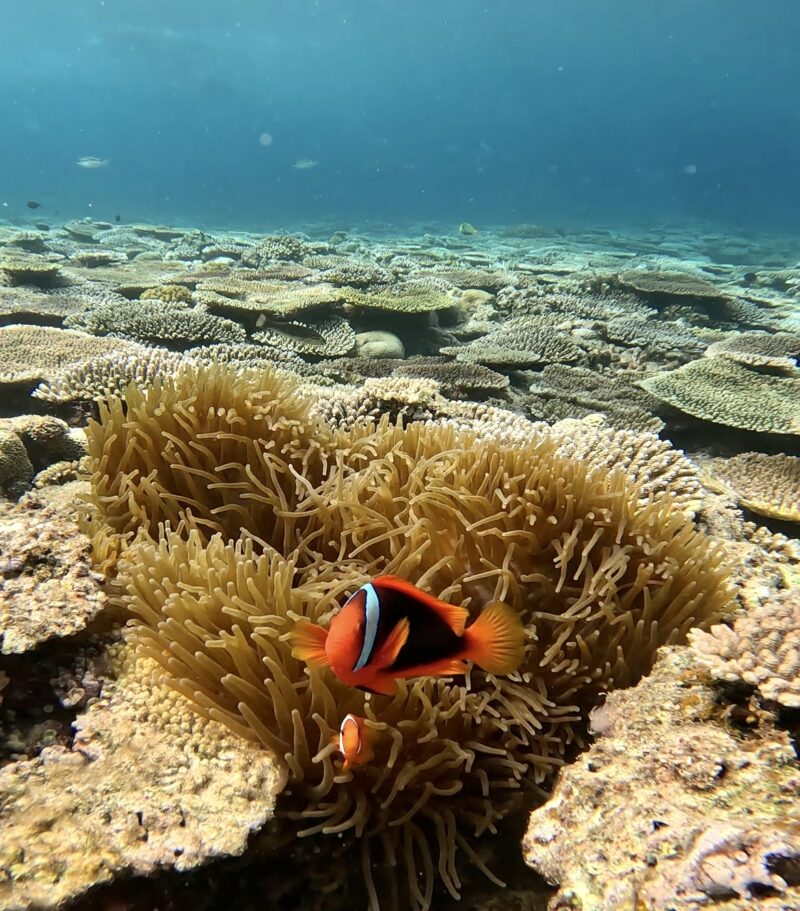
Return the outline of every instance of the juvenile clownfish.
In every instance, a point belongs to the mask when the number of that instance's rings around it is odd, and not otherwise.
[[[331,742],[336,746],[343,757],[342,769],[347,770],[353,765],[365,764],[374,758],[374,731],[366,726],[365,719],[348,713],[342,721],[339,732],[331,737]]]
[[[523,626],[517,613],[508,605],[497,602],[488,605],[467,629],[468,609],[438,600],[402,579],[392,576],[380,576],[358,589],[332,619],[329,630],[306,621],[299,622],[289,637],[293,645],[292,655],[312,666],[329,666],[336,677],[346,684],[377,693],[394,695],[396,680],[414,677],[464,675],[467,661],[472,661],[489,673],[510,674],[518,668],[524,657]]]

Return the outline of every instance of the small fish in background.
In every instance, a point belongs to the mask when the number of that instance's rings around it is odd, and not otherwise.
[[[116,223],[120,223],[121,221],[121,217],[119,214],[115,214],[114,219],[114,220]]]
[[[33,210],[41,208],[42,204],[37,201],[33,200],[29,200],[26,204],[28,208]]]
[[[524,658],[524,630],[518,614],[510,605],[497,602],[487,605],[476,620],[467,628],[469,613],[466,608],[441,601],[396,576],[380,576],[356,591],[333,618],[329,630],[307,621],[299,621],[289,636],[294,657],[316,667],[328,667],[342,683],[387,696],[396,693],[396,680],[416,677],[465,675],[468,661],[472,661],[489,673],[500,675],[514,673]]]
[[[106,167],[109,163],[110,159],[102,159],[92,156],[84,156],[76,160],[76,164],[81,167],[87,169],[97,169]]]
[[[471,223],[465,222],[459,224],[458,229],[459,234],[469,236],[476,235],[478,231]]]
[[[318,166],[319,162],[315,160],[307,159],[298,159],[290,166],[296,170],[309,170]]]
[[[364,718],[348,713],[342,721],[339,733],[332,736],[331,743],[335,745],[343,757],[342,768],[347,771],[352,765],[365,764],[374,758],[374,745],[375,732],[367,726]]]

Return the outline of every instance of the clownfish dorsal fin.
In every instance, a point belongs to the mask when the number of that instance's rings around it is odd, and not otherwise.
[[[397,576],[382,576],[374,579],[373,584],[378,591],[382,587],[401,593],[422,603],[439,615],[457,636],[463,636],[469,615],[467,608],[451,604],[436,598]]]
[[[389,667],[396,659],[399,653],[408,640],[410,628],[410,622],[408,618],[402,618],[395,626],[389,634],[375,655],[373,662],[375,669],[383,669]]]
[[[324,628],[307,621],[301,621],[296,624],[289,637],[292,647],[291,653],[293,657],[304,662],[310,666],[317,667],[323,667],[330,664],[325,648],[328,633]]]

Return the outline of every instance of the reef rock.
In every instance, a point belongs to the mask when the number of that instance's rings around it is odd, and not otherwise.
[[[197,717],[182,699],[158,684],[153,663],[137,658],[123,645],[117,660],[122,667],[119,679],[103,691],[110,694],[78,718],[73,748],[49,747],[35,759],[9,764],[0,773],[0,907],[51,909],[97,885],[123,875],[143,875],[163,867],[187,871],[214,857],[242,854],[249,834],[271,817],[280,778],[269,754],[226,732],[221,726]]]
[[[589,911],[698,911],[711,905],[728,910],[800,908],[800,768],[789,736],[765,719],[745,736],[722,725],[714,692],[694,675],[692,651],[673,647],[664,653],[650,676],[631,689],[614,692],[592,718],[599,740],[563,773],[550,801],[532,814],[524,845],[526,862],[560,889],[549,908]]]
[[[79,495],[85,486],[79,482],[61,489],[58,502],[51,502],[43,492],[29,495],[18,505],[4,504],[0,510],[0,654],[23,653],[50,639],[72,635],[80,631],[105,608],[106,598],[100,587],[101,576],[92,571],[90,540],[78,528]]]

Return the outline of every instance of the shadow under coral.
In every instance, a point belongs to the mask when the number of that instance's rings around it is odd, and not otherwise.
[[[639,491],[622,473],[593,470],[587,462],[560,457],[552,440],[533,435],[525,445],[502,444],[439,422],[393,426],[387,418],[341,431],[314,417],[313,400],[293,378],[278,371],[242,372],[221,366],[183,369],[171,380],[106,401],[88,433],[93,464],[94,546],[97,563],[113,578],[119,601],[134,617],[138,647],[162,666],[169,684],[188,698],[196,710],[275,754],[287,783],[279,807],[280,833],[331,846],[320,850],[321,870],[359,866],[372,909],[400,890],[404,907],[429,908],[437,882],[456,899],[460,894],[462,857],[492,877],[476,838],[496,830],[525,792],[544,793],[567,753],[580,746],[586,713],[613,687],[630,685],[649,671],[659,645],[682,641],[691,627],[712,623],[728,609],[730,589],[720,546],[698,532],[667,495],[641,503]],[[370,696],[345,686],[326,671],[312,671],[293,658],[285,636],[299,617],[326,624],[347,594],[380,572],[398,574],[440,598],[467,606],[474,617],[489,600],[505,600],[520,613],[526,628],[526,657],[518,674],[498,679],[474,669],[469,680],[421,680],[399,685],[396,697]],[[329,739],[349,712],[366,717],[377,739],[375,761],[344,773]]]

